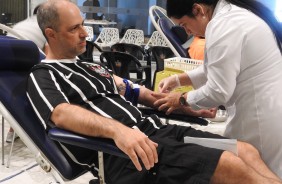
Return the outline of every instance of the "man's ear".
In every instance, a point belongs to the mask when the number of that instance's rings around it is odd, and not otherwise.
[[[203,7],[199,4],[197,3],[196,2],[193,6],[192,12],[195,17],[198,16],[205,16]]]
[[[46,28],[45,30],[45,34],[48,39],[48,40],[53,38],[54,40],[55,37],[54,30],[50,28]]]

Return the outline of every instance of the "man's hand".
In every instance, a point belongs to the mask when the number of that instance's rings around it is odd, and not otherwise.
[[[158,162],[157,147],[158,145],[152,141],[143,133],[140,130],[136,129],[129,128],[113,119],[106,118],[78,106],[66,103],[62,103],[57,105],[52,114],[51,119],[56,125],[58,127],[85,135],[89,136],[98,137],[110,138],[114,140],[119,149],[126,153],[132,161],[138,170],[141,171],[142,169],[139,159],[143,162],[145,168],[149,170],[154,164]],[[82,113],[85,116],[81,116]]]
[[[123,125],[122,125],[120,126],[119,126],[114,137],[114,140],[116,144],[122,151],[128,155],[137,169],[137,170],[141,171],[142,169],[139,159],[141,160],[147,170],[148,170],[154,166],[154,164],[158,162],[158,158],[157,149],[158,144],[152,141],[142,132],[137,129],[132,129],[127,127]]]

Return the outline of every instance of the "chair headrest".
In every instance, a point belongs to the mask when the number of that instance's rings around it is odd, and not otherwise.
[[[165,17],[161,17],[163,18],[160,18],[158,23],[161,29],[165,35],[171,43],[181,56],[182,57],[188,57],[188,53],[187,50],[182,47],[182,43],[179,37],[172,31],[172,27],[174,26],[171,21],[167,18]]]
[[[180,26],[174,25],[176,26],[172,26],[171,30],[175,33],[180,40],[181,42],[181,44],[183,44],[188,40],[188,36],[185,30],[182,26]]]
[[[0,36],[0,70],[17,70],[26,71],[30,69],[31,67],[40,62],[40,57],[38,48],[32,41],[26,40],[20,40],[7,37],[3,36]]]

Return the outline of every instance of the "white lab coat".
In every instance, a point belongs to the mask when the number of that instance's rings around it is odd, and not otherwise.
[[[209,23],[206,30],[206,45],[204,65],[188,74],[196,90],[189,92],[187,101],[193,108],[214,107],[221,105],[226,105],[229,116],[227,128],[224,135],[228,137],[248,142],[255,146],[260,152],[263,159],[271,169],[282,178],[282,92],[282,57],[277,45],[275,38],[271,30],[263,20],[246,10],[230,4],[225,1],[220,0],[215,9],[212,19]]]

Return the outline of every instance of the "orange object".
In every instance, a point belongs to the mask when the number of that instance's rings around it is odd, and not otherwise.
[[[203,38],[198,37],[194,37],[194,39],[190,46],[188,50],[188,53],[191,58],[191,59],[204,60],[204,53],[205,43],[205,39]]]

